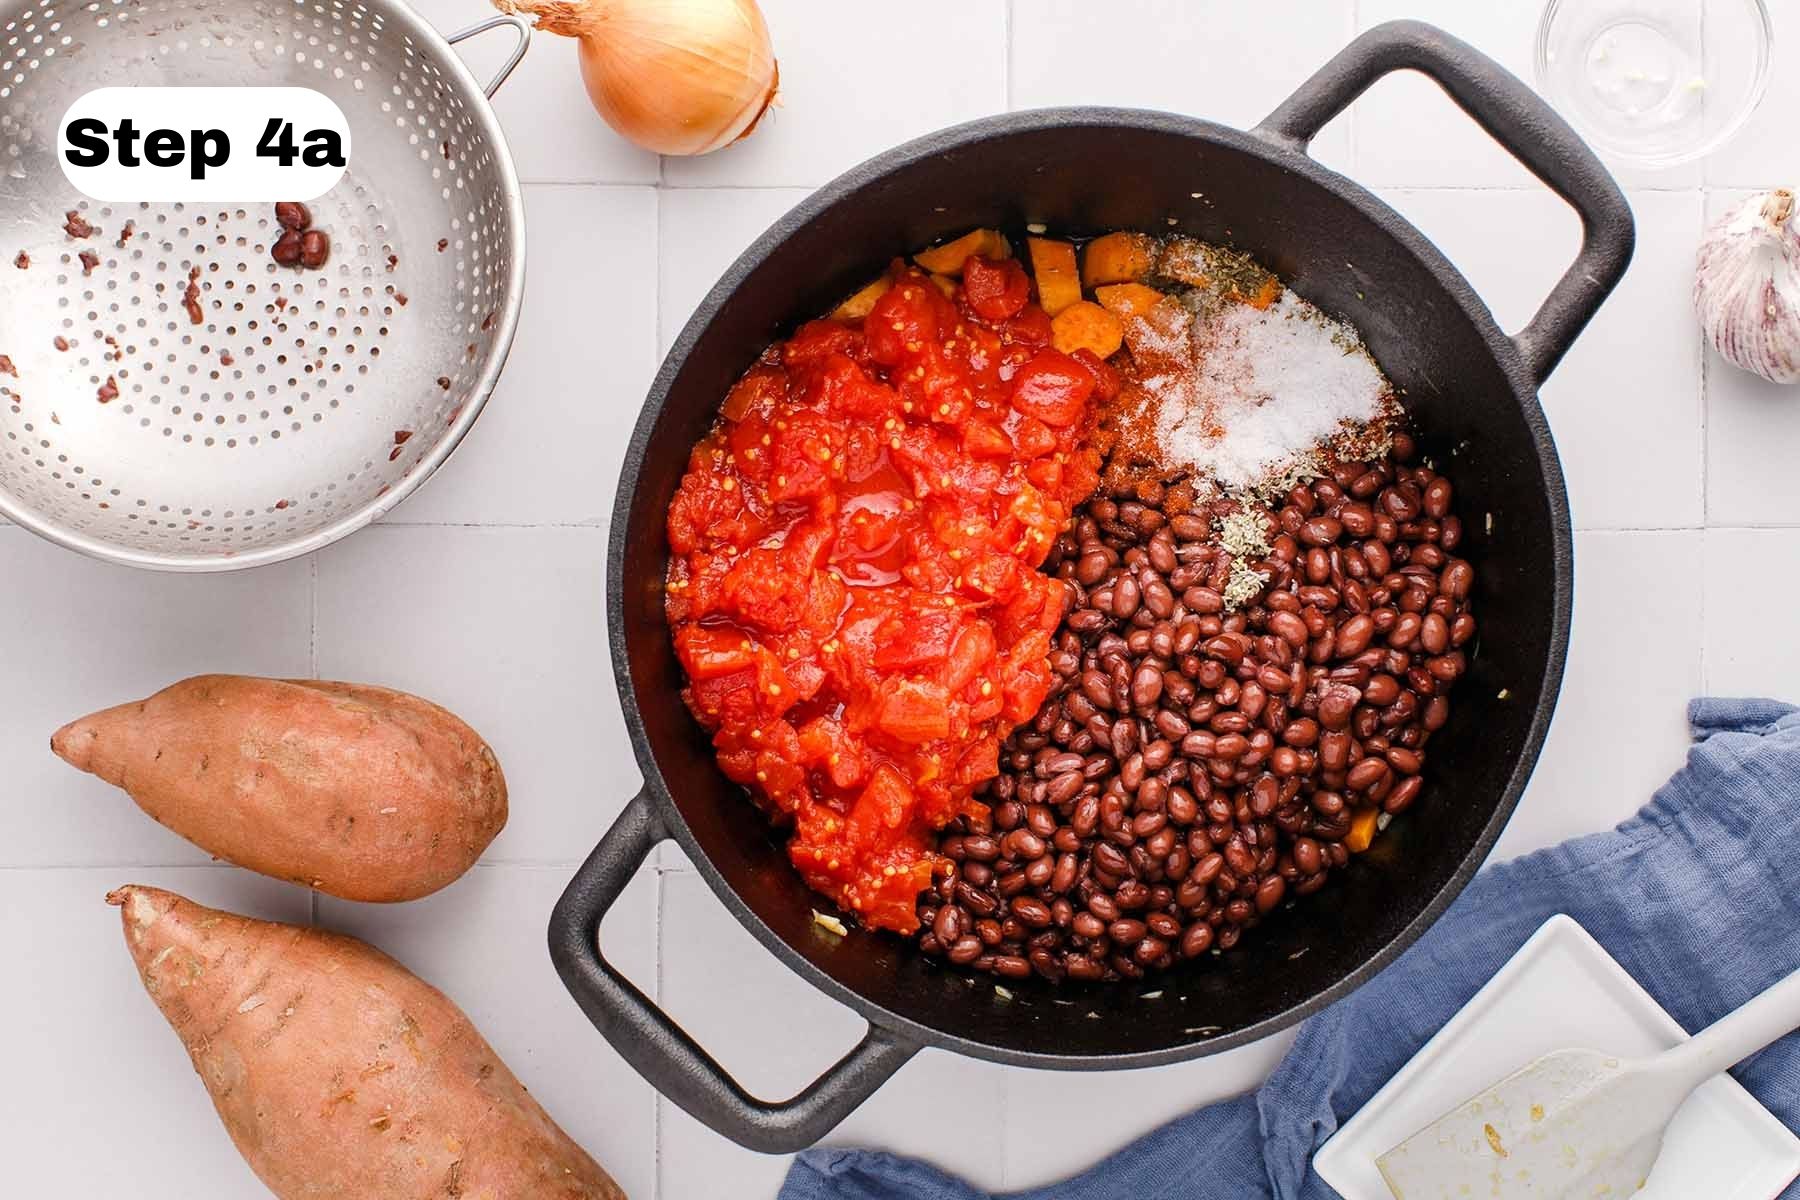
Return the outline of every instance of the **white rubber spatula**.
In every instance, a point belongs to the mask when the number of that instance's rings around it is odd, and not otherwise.
[[[1376,1163],[1396,1200],[1530,1200],[1610,1198],[1624,1200],[1644,1185],[1659,1153],[1667,1125],[1691,1092],[1706,1080],[1800,1026],[1800,971],[1795,972],[1685,1043],[1653,1056],[1627,1060],[1585,1049],[1565,1049],[1544,1056],[1465,1103],[1379,1157]]]

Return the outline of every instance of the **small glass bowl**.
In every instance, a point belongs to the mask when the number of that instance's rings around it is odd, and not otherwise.
[[[1719,146],[1740,129],[1766,93],[1773,31],[1764,0],[1548,0],[1539,25],[1534,52],[1537,89],[1606,158],[1620,164],[1657,169],[1691,161]]]

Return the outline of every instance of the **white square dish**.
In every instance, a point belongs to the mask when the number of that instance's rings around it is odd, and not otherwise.
[[[1312,1164],[1322,1179],[1348,1200],[1393,1200],[1374,1162],[1380,1155],[1482,1089],[1546,1053],[1574,1045],[1628,1056],[1654,1053],[1686,1040],[1689,1034],[1572,918],[1559,914],[1546,922],[1478,993],[1317,1152]],[[1721,1074],[1700,1087],[1671,1123],[1656,1170],[1640,1197],[1772,1200],[1800,1173],[1800,1140],[1733,1079]]]

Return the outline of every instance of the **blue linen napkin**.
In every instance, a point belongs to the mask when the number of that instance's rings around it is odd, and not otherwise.
[[[1439,921],[1413,947],[1356,993],[1305,1022],[1292,1049],[1261,1089],[1179,1117],[1070,1181],[1009,1195],[1013,1200],[1164,1200],[1262,1198],[1330,1200],[1337,1194],[1309,1169],[1312,1154],[1477,991],[1548,917],[1563,912],[1575,918],[1687,1029],[1703,1028],[1800,966],[1800,709],[1775,701],[1698,699],[1688,709],[1695,743],[1686,763],[1638,813],[1611,831],[1583,837],[1483,870]],[[993,1196],[921,1162],[877,1152],[816,1148],[797,1157],[779,1200],[993,1200]],[[1800,1128],[1800,1037],[1789,1036],[1732,1070],[1735,1077],[1790,1128]],[[1782,1199],[1800,1200],[1798,1183]]]

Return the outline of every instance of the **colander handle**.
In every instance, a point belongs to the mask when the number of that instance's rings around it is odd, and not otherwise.
[[[528,50],[531,34],[531,24],[514,13],[494,16],[447,36],[445,41],[453,45],[489,30],[508,25],[518,33],[518,41],[514,49],[484,89],[484,94],[491,99],[522,60]]]
[[[769,1103],[751,1096],[672,1019],[607,961],[599,947],[599,927],[605,915],[657,844],[669,837],[646,791],[633,799],[577,873],[556,906],[549,927],[550,953],[560,976],[584,1013],[624,1059],[661,1093],[714,1130],[751,1149],[766,1153],[791,1153],[812,1145],[848,1116],[921,1048],[872,1023],[865,1038],[813,1083],[785,1102]]]
[[[1621,190],[1593,152],[1556,112],[1528,86],[1485,55],[1429,24],[1396,20],[1376,27],[1358,37],[1309,79],[1252,131],[1262,138],[1303,154],[1316,133],[1378,79],[1397,70],[1416,70],[1434,81],[1468,116],[1577,212],[1584,229],[1577,257],[1528,324],[1512,340],[1535,383],[1543,382],[1621,278],[1632,256],[1635,238],[1633,217]]]

